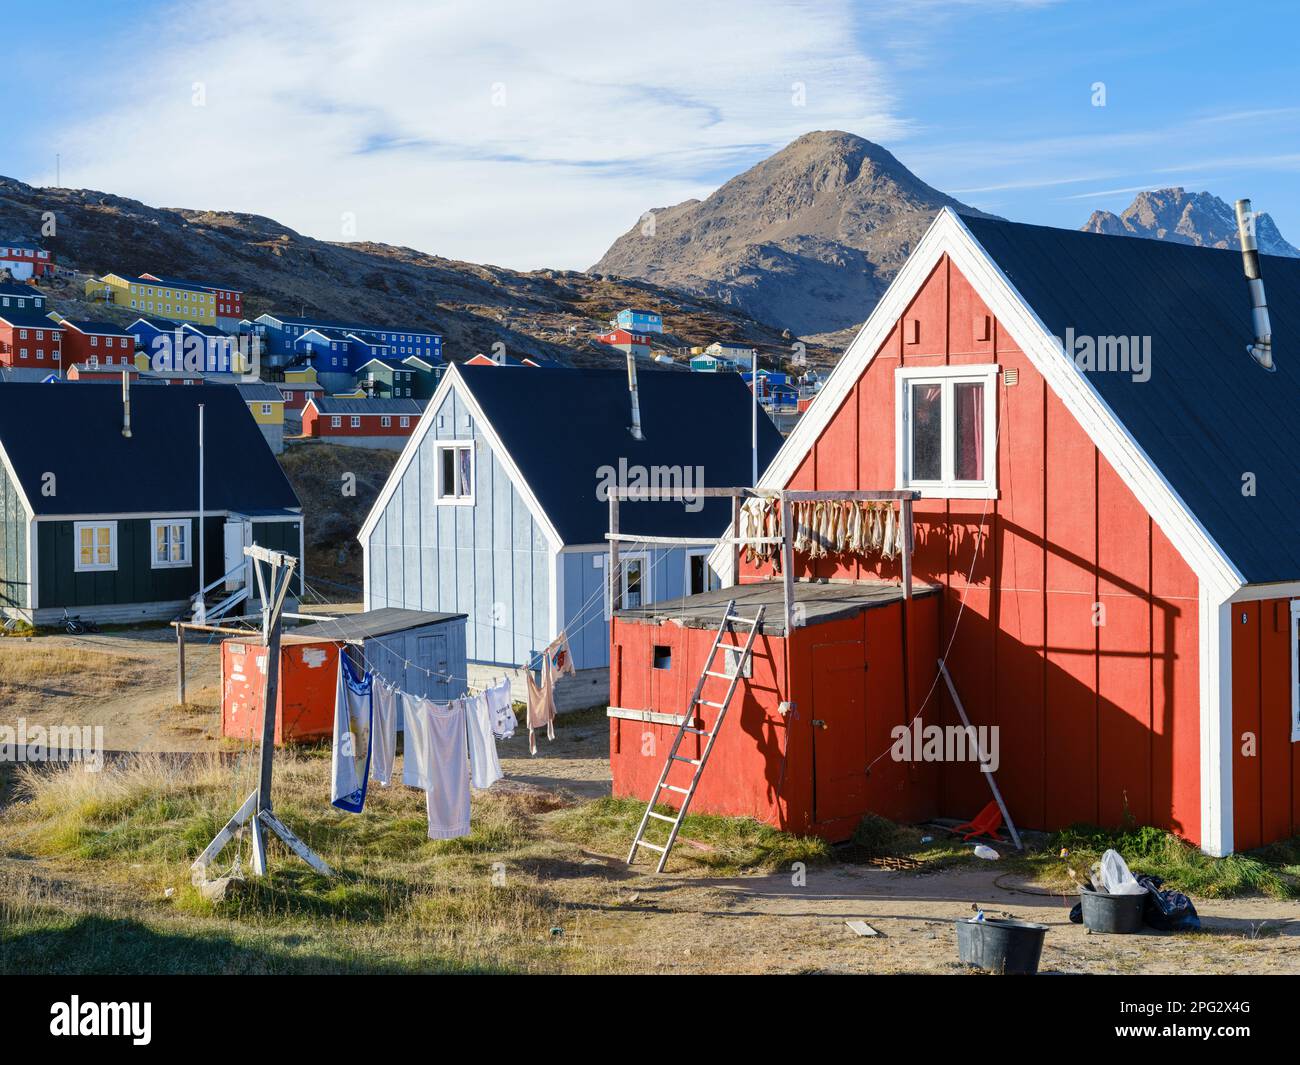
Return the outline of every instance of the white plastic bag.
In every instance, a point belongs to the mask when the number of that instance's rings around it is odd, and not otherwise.
[[[1113,849],[1109,849],[1103,853],[1101,861],[1101,877],[1103,889],[1111,894],[1122,895],[1133,895],[1144,894],[1146,889],[1137,882],[1121,855]]]

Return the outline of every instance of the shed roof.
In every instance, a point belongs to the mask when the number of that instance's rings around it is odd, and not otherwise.
[[[626,370],[556,368],[537,374],[504,373],[499,366],[460,366],[453,368],[476,401],[563,541],[570,545],[603,543],[608,526],[608,503],[597,492],[607,470],[667,467],[701,474],[689,487],[728,487],[751,483],[751,392],[738,376],[682,374],[645,368],[637,374],[643,436],[638,442],[629,432],[630,405]],[[693,512],[682,502],[621,503],[620,527],[629,533],[715,538],[729,521],[729,501],[713,498]],[[781,436],[768,417],[759,411],[759,470],[764,469],[780,447]]]
[[[122,436],[123,409],[120,384],[87,382],[69,388],[35,383],[0,384],[0,443],[27,499],[37,515],[183,513],[197,510],[198,406],[204,404],[206,453],[205,506],[212,512],[261,510],[275,513],[300,509],[299,501],[251,415],[235,388],[132,387],[132,437]],[[41,491],[50,472],[57,478],[54,495]]]
[[[360,399],[329,397],[312,397],[310,401],[321,414],[374,415],[406,414],[417,415],[423,413],[424,401],[412,399],[396,399],[370,398]]]
[[[342,615],[334,620],[315,622],[292,630],[291,636],[307,639],[332,640],[359,642],[369,638],[390,635],[397,632],[425,627],[468,617],[462,613],[435,612],[387,607],[358,613]]]
[[[1253,336],[1250,301],[1240,253],[1143,238],[1104,235],[965,216],[962,221],[1054,335],[1150,337],[1149,381],[1135,380],[1129,373],[1089,372],[1084,375],[1210,535],[1250,584],[1300,579],[1300,483],[1291,431],[1300,405],[1300,258],[1260,256],[1272,327],[1277,372],[1265,372],[1245,351]],[[1255,495],[1243,494],[1245,476],[1253,475]]]

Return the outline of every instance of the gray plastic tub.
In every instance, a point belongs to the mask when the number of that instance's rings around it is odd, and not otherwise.
[[[1147,893],[1125,895],[1100,892],[1081,887],[1080,892],[1083,925],[1091,931],[1115,934],[1131,934],[1141,931],[1144,925],[1143,914]]]
[[[956,921],[959,962],[995,973],[1014,974],[1036,974],[1047,927],[1040,924],[1004,919],[987,919],[982,922]]]

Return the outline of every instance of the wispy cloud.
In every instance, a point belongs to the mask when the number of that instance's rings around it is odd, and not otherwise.
[[[531,2],[296,0],[229,0],[214,21],[210,4],[183,0],[158,23],[206,27],[200,34],[158,33],[148,60],[103,87],[102,105],[63,137],[65,165],[79,183],[163,204],[223,208],[268,214],[316,237],[350,239],[343,221],[355,218],[355,238],[392,241],[455,257],[526,267],[587,265],[645,209],[708,193],[720,175],[736,171],[812,128],[843,128],[886,142],[906,129],[890,85],[875,63],[854,45],[852,4],[752,0],[744,8],[667,0],[653,10],[585,0],[556,6]]]

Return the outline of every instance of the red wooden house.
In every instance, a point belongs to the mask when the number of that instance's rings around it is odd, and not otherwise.
[[[835,492],[891,486],[916,491],[914,575],[939,589],[938,597],[914,599],[913,631],[925,632],[927,603],[937,607],[937,646],[974,726],[997,726],[1001,760],[996,777],[1018,826],[1048,830],[1076,822],[1149,824],[1168,828],[1217,855],[1295,835],[1300,822],[1300,536],[1300,483],[1289,428],[1300,405],[1300,361],[1285,344],[1271,372],[1257,356],[1267,347],[1237,252],[961,217],[945,209],[918,245],[761,481],[762,488]],[[748,760],[730,767],[711,762],[693,810],[747,811],[779,825],[840,837],[845,819],[795,821],[772,782],[821,754],[819,722],[846,711],[815,688],[826,669],[868,666],[850,692],[865,719],[848,750],[827,748],[857,785],[858,808],[900,817],[918,809],[966,818],[989,801],[988,786],[971,763],[890,765],[885,785],[868,766],[887,746],[888,726],[901,723],[893,670],[877,671],[878,649],[893,644],[892,624],[865,611],[865,636],[813,637],[829,651],[788,641],[795,714],[783,715],[761,682],[745,690],[745,711],[725,725],[750,747]],[[644,661],[684,631],[674,622],[620,617],[615,626],[612,689],[625,706],[679,715],[689,694],[655,677],[646,688]],[[1274,334],[1293,337],[1300,329],[1300,260],[1259,256]],[[899,563],[834,557],[796,559],[799,581],[896,581]],[[614,791],[646,798],[650,787],[639,756],[614,722]],[[908,715],[936,679],[936,665],[912,657]],[[922,719],[946,726],[957,719],[940,682]],[[711,560],[727,580],[730,554],[720,547]],[[761,580],[771,571],[742,565],[741,581]],[[783,721],[779,746],[764,738],[771,723]]]
[[[313,396],[307,400],[302,412],[302,435],[356,446],[401,449],[417,425],[423,410],[423,402],[412,399],[360,399]]]
[[[126,330],[111,323],[97,321],[65,319],[59,323],[63,328],[62,349],[64,365],[68,367],[75,365],[94,365],[110,367],[134,367],[135,337]]]
[[[60,324],[46,317],[42,311],[24,308],[0,310],[0,367],[56,369],[60,366],[60,352],[63,330]]]

